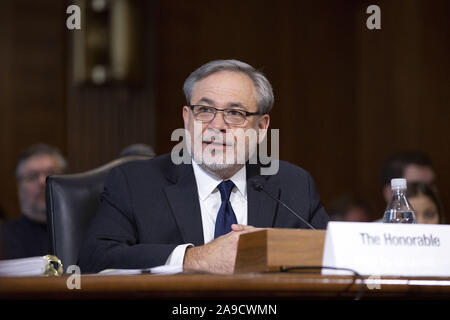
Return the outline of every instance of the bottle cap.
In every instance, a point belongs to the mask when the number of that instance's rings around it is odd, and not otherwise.
[[[391,188],[392,190],[401,189],[406,189],[407,187],[407,180],[403,178],[396,178],[391,180]]]

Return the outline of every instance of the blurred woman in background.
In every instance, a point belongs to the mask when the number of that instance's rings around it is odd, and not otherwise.
[[[424,183],[410,183],[407,188],[407,192],[406,194],[410,203],[415,211],[417,223],[422,224],[444,224],[444,215],[441,203],[437,195],[430,186]]]

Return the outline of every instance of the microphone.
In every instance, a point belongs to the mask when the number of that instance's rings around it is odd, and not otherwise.
[[[257,191],[262,191],[271,198],[283,206],[292,214],[298,219],[309,227],[310,229],[315,230],[317,229],[313,227],[313,226],[295,212],[282,201],[264,189],[264,185],[260,183],[256,182],[255,184],[254,182],[254,186]]]

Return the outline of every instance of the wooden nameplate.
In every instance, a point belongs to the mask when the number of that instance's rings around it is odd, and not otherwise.
[[[280,271],[281,267],[316,266],[322,266],[322,260],[325,236],[325,230],[284,229],[269,229],[271,228],[241,235],[239,240],[234,273]],[[315,272],[320,272],[320,270],[315,270]]]

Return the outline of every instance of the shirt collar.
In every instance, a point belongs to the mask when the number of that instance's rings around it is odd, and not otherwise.
[[[203,169],[193,160],[192,161],[193,169],[196,180],[199,196],[202,201],[206,199],[215,189],[223,180],[212,175],[207,172]],[[230,179],[235,185],[237,189],[242,195],[247,200],[246,168],[244,165],[240,170],[233,175]]]

